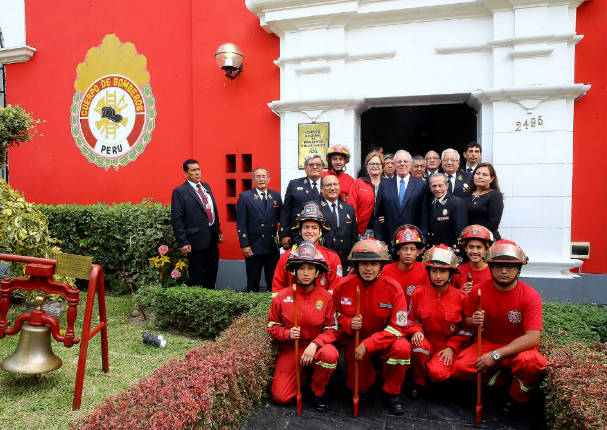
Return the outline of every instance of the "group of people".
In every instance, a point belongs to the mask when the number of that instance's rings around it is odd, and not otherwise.
[[[239,195],[236,216],[238,237],[245,261],[248,291],[258,291],[262,272],[274,295],[267,323],[270,334],[281,344],[272,385],[272,396],[277,403],[287,403],[296,396],[294,342],[299,342],[299,363],[303,369],[312,369],[311,385],[316,409],[323,411],[329,406],[324,390],[337,364],[340,349],[345,357],[348,389],[353,390],[357,368],[358,390],[365,393],[375,382],[376,374],[372,356],[383,361],[383,390],[390,412],[401,415],[404,410],[400,394],[408,368],[412,366],[413,398],[422,397],[428,379],[438,382],[451,378],[472,379],[480,371],[491,386],[501,382],[508,372],[513,376],[510,392],[512,402],[526,403],[547,361],[538,351],[542,319],[541,299],[537,292],[517,278],[528,258],[516,243],[500,239],[498,229],[504,204],[493,165],[480,162],[481,147],[471,142],[464,153],[465,166],[460,170],[459,153],[451,149],[414,157],[404,150],[385,155],[375,150],[366,155],[362,177],[354,179],[345,172],[350,153],[342,144],[330,148],[325,161],[318,153],[305,158],[305,176],[289,181],[283,202],[280,193],[269,189],[270,172],[261,166],[252,172],[253,188]],[[200,166],[196,160],[186,160],[183,166],[186,182],[173,191],[172,224],[180,249],[189,256],[190,284],[214,288],[217,268],[217,244],[223,240],[217,215],[217,206],[208,185],[200,180]],[[473,335],[477,326],[482,326],[482,355],[477,358]],[[477,307],[479,289],[483,297],[482,310]]]

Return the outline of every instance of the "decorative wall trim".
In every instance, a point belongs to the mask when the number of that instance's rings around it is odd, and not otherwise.
[[[0,64],[8,64],[25,62],[29,61],[36,51],[36,49],[32,47],[28,46],[22,46],[18,47],[14,47],[4,48],[0,49]]]
[[[529,49],[517,51],[512,51],[507,55],[512,59],[521,58],[544,57],[551,55],[554,50],[553,48],[539,48],[537,49]]]
[[[396,56],[396,50],[387,50],[385,51],[381,51],[357,53],[340,52],[332,53],[327,52],[323,53],[299,56],[285,57],[281,57],[274,61],[274,64],[279,67],[288,64],[300,63],[302,62],[311,61],[326,60],[324,61],[336,60],[355,61],[364,60],[381,59],[392,58]]]
[[[365,99],[361,98],[333,98],[329,99],[311,99],[289,100],[281,100],[268,103],[268,106],[275,114],[280,115],[286,112],[319,111],[323,111],[335,109],[350,109],[359,110],[364,108],[365,104]]]
[[[540,100],[570,98],[577,99],[581,98],[590,89],[591,85],[579,84],[573,84],[571,85],[539,85],[524,87],[496,88],[477,90],[472,92],[471,97],[481,102],[510,101],[516,101],[534,99],[542,99]]]
[[[532,278],[560,278],[569,279],[576,278],[580,275],[570,272],[571,269],[582,267],[583,262],[582,260],[570,259],[569,260],[531,261],[526,265],[524,265],[520,276]]]
[[[490,40],[486,43],[478,44],[447,46],[439,47],[435,48],[435,52],[439,54],[453,54],[460,53],[483,52],[487,52],[496,47],[512,47],[516,45],[526,44],[551,43],[566,42],[575,45],[581,41],[584,36],[573,33],[567,33],[563,34],[546,34],[530,36],[518,37]]]

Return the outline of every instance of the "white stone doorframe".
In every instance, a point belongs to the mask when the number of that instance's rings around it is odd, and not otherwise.
[[[360,158],[360,114],[369,107],[466,102],[479,112],[479,140],[483,147],[483,160],[494,163],[505,200],[505,208],[500,227],[501,236],[518,242],[531,260],[522,273],[528,277],[562,278],[575,277],[568,271],[582,262],[570,258],[573,148],[573,103],[588,91],[591,86],[574,83],[575,45],[584,37],[575,33],[575,10],[584,0],[427,0],[420,1],[362,0],[246,0],[247,7],[259,17],[261,26],[281,37],[281,57],[274,62],[281,70],[281,97],[268,105],[281,119],[281,167],[283,192],[289,180],[302,175],[297,168],[297,123],[330,122],[331,144],[344,143],[352,149],[353,171],[357,171]]]

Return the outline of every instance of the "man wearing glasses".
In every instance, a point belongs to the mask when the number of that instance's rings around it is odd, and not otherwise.
[[[463,170],[459,169],[460,163],[460,157],[458,152],[455,149],[449,148],[442,151],[442,168],[447,178],[448,192],[458,197],[463,198],[469,191],[468,181],[465,179]]]
[[[439,155],[435,150],[431,150],[426,153],[425,158],[426,168],[426,172],[423,177],[427,179],[430,176],[435,173],[440,173],[440,162],[441,160]]]
[[[291,180],[288,185],[286,190],[283,208],[281,209],[279,236],[281,245],[286,251],[290,248],[293,242],[297,242],[300,237],[293,237],[292,230],[295,221],[295,217],[300,213],[305,203],[311,201],[317,201],[320,197],[320,181],[323,170],[323,162],[320,154],[310,154],[305,158],[304,165],[306,176]]]
[[[427,208],[424,202],[427,190],[427,184],[422,179],[410,176],[411,160],[411,154],[404,150],[400,150],[395,153],[396,174],[393,178],[384,180],[379,185],[375,203],[375,211],[376,219],[374,228],[375,238],[384,241],[390,241],[396,228],[404,224],[411,224],[419,226],[423,233],[427,233]]]

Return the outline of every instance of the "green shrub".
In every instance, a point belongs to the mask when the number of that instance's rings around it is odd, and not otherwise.
[[[591,343],[599,341],[602,342],[607,342],[607,308],[600,306],[596,306],[585,304],[548,303],[543,304],[543,337],[551,339],[560,344],[568,344],[574,342],[580,342]]]
[[[582,429],[586,430],[607,428],[607,389],[607,357],[605,349],[605,345],[597,343],[594,347],[583,343],[572,343],[568,345],[559,345],[553,342],[547,342],[544,347],[548,360],[547,373],[542,383],[542,388],[545,395],[545,417],[549,428],[557,430]]]
[[[148,259],[156,256],[158,247],[163,244],[175,249],[175,240],[171,229],[170,207],[144,200],[142,204],[123,203],[108,205],[100,203],[93,205],[39,205],[38,208],[48,217],[50,234],[61,240],[64,252],[92,256],[93,262],[103,267],[107,287],[115,293],[134,292],[140,284],[154,280],[156,275]]]
[[[217,336],[220,332],[228,327],[237,316],[250,311],[261,303],[266,306],[265,311],[261,309],[254,311],[266,318],[269,307],[268,303],[271,299],[270,293],[246,293],[229,290],[212,290],[196,287],[179,286],[160,290],[154,292],[156,303],[155,308],[158,324],[162,327],[171,328],[208,338]]]

